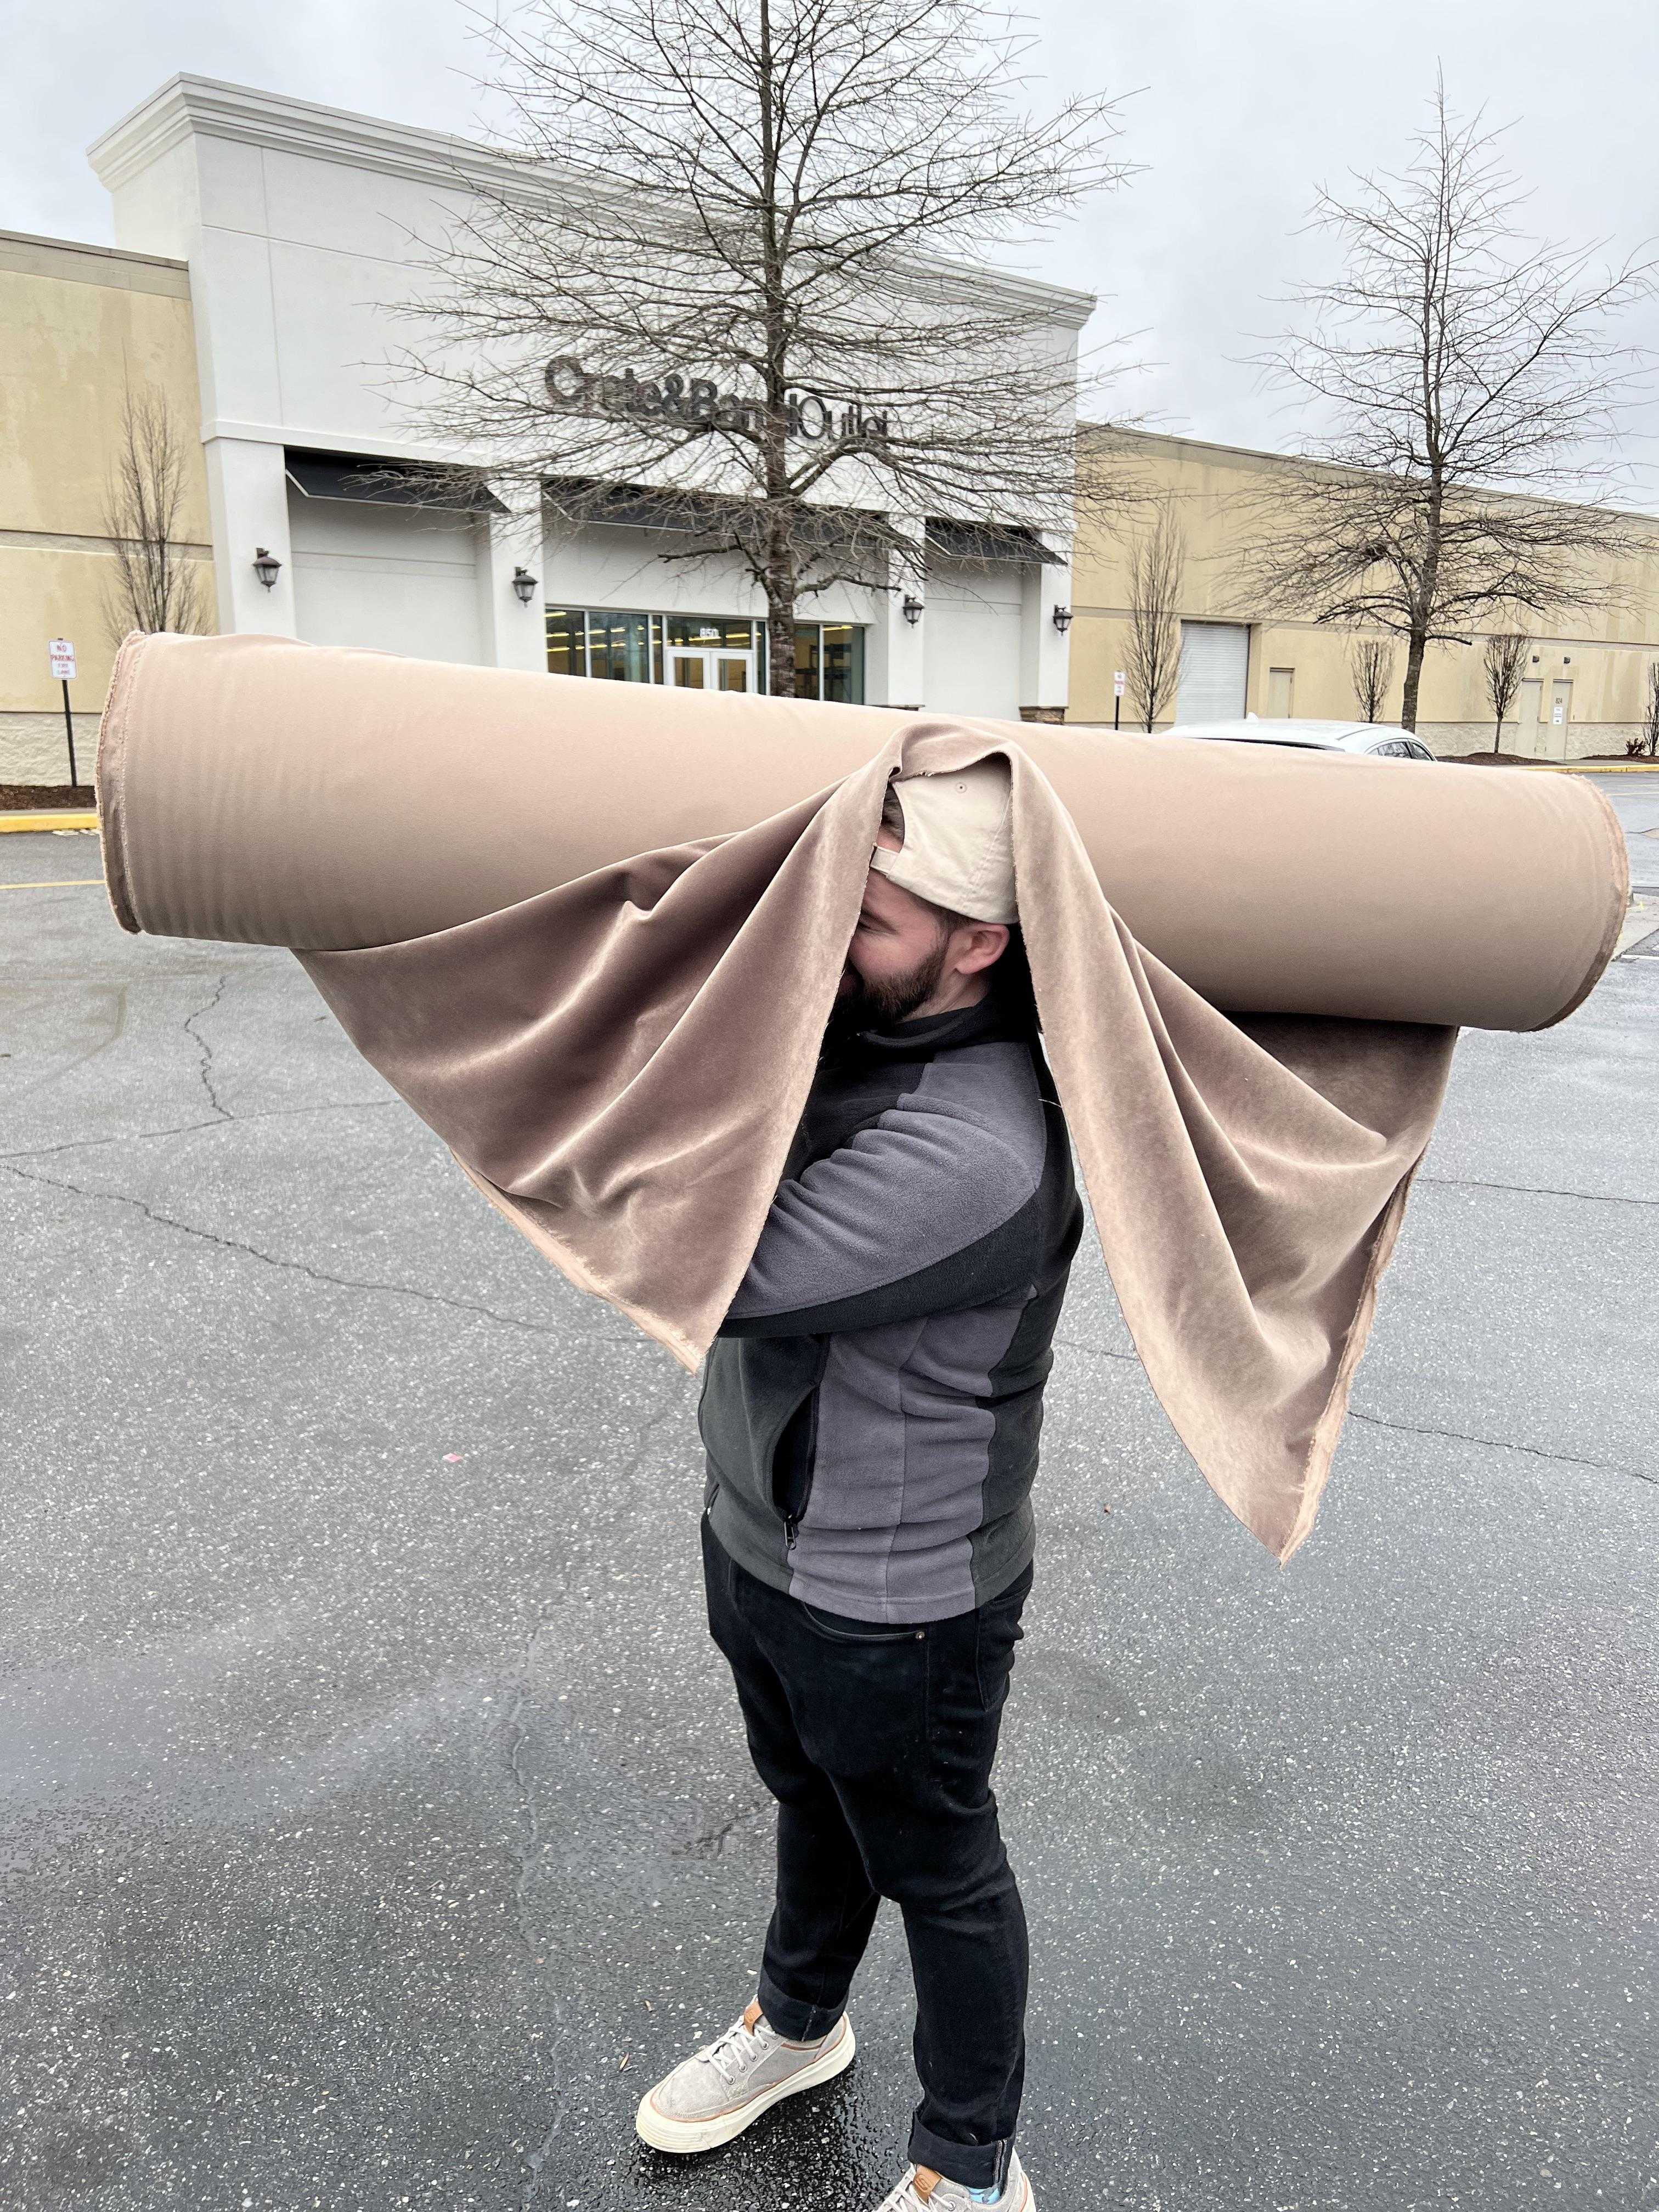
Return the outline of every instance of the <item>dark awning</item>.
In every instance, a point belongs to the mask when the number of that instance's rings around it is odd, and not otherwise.
[[[504,504],[466,471],[449,471],[438,465],[366,456],[288,448],[284,456],[288,480],[306,497],[477,513],[507,514]]]
[[[951,558],[1065,566],[1066,556],[1045,547],[1034,532],[1024,526],[962,522],[933,518],[925,523],[928,547]]]
[[[628,483],[605,483],[582,478],[548,479],[545,488],[550,502],[579,522],[685,533],[702,537],[728,534],[743,539],[755,532],[761,505],[741,495]],[[882,518],[837,507],[813,508],[791,524],[795,542],[835,547],[855,542],[865,531],[884,528]]]

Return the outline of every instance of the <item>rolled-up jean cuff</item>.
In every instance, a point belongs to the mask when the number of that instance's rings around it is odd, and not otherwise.
[[[832,2007],[813,2006],[787,1996],[775,1986],[763,1970],[760,1975],[757,1994],[763,2016],[778,2035],[789,2042],[813,2042],[829,2035],[845,2010],[844,2000]]]
[[[1002,2188],[1006,2180],[1013,2148],[1012,2136],[981,2146],[952,2142],[930,2132],[918,2119],[914,2122],[906,2155],[914,2165],[930,2168],[960,2185],[972,2189]]]

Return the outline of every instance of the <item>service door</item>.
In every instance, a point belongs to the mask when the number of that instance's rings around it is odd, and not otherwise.
[[[468,518],[434,511],[292,495],[289,502],[296,629],[301,640],[324,645],[368,647],[405,656],[477,665],[483,660],[477,532]]]
[[[1246,710],[1249,630],[1248,624],[1182,622],[1176,725],[1243,719]]]
[[[964,563],[935,554],[929,559],[923,617],[923,702],[929,709],[1016,721],[1019,717],[1020,643],[1024,586],[1021,568],[1012,562]]]
[[[1524,753],[1537,753],[1543,744],[1543,734],[1540,726],[1543,714],[1543,684],[1540,679],[1523,679],[1520,687],[1516,737],[1516,749]]]

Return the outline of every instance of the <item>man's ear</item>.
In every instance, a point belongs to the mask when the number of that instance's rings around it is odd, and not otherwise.
[[[967,975],[981,972],[994,964],[1006,949],[1010,933],[1007,926],[975,921],[955,933],[963,940],[952,963],[957,973]]]

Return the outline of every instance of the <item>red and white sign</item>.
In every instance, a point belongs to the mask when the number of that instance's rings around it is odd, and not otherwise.
[[[1114,696],[1120,700],[1127,695],[1127,672],[1121,670],[1115,670],[1114,673]]]
[[[50,641],[49,654],[52,675],[54,680],[65,681],[75,679],[76,672],[75,647],[70,640],[58,638]]]

